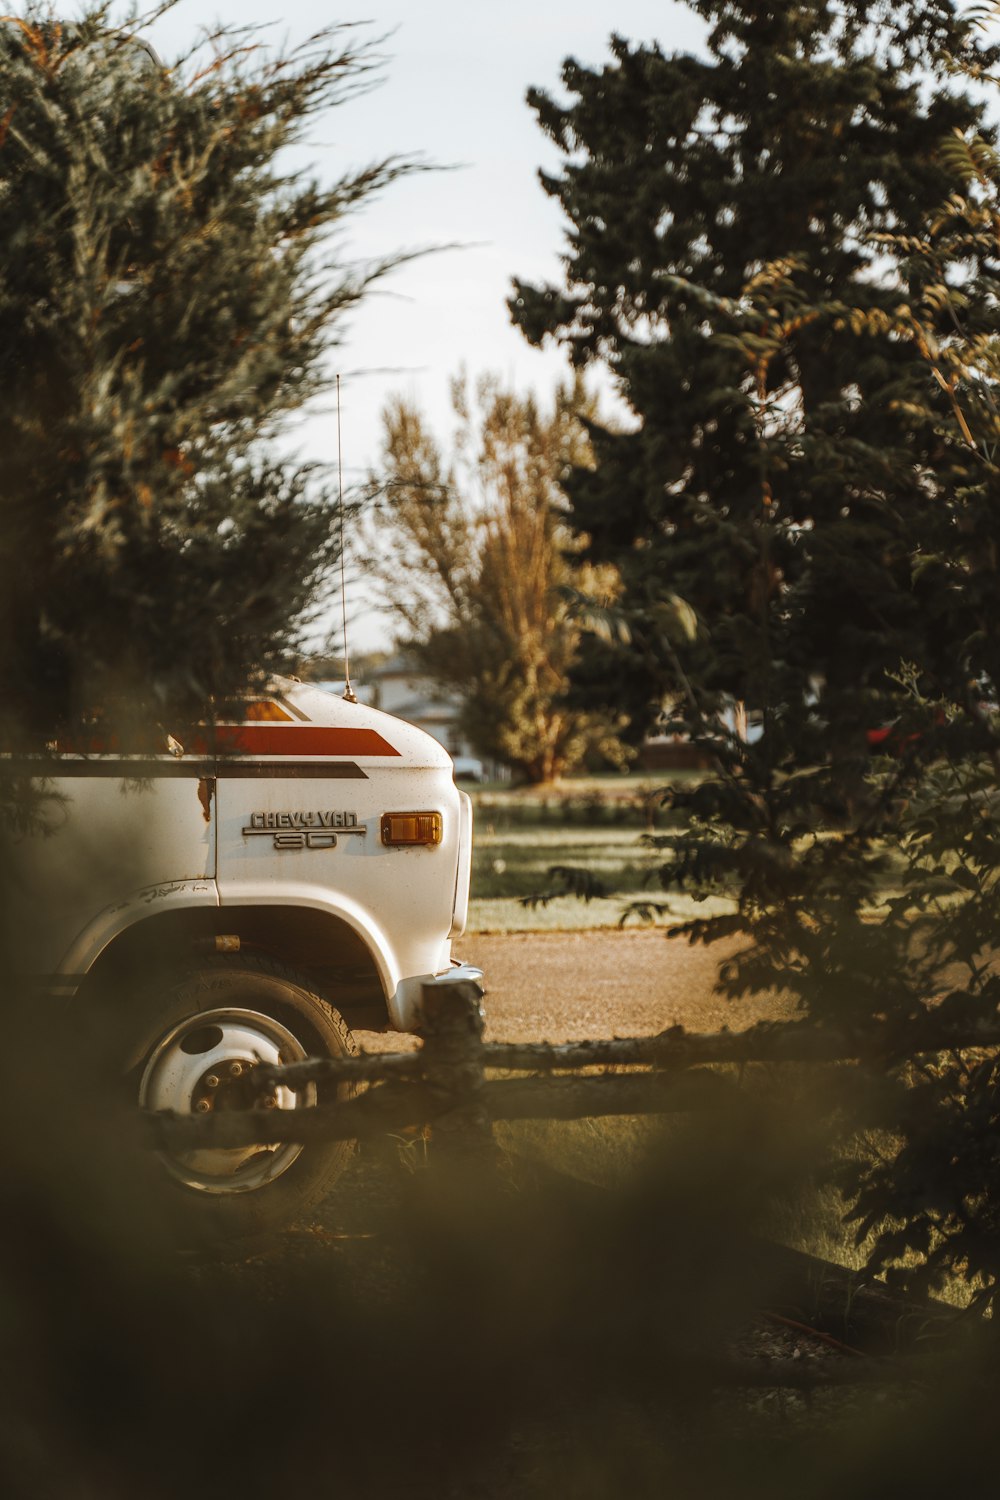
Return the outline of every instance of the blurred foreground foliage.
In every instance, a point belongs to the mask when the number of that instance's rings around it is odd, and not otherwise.
[[[925,1358],[872,1401],[869,1387],[802,1393],[746,1388],[734,1363],[748,1352],[747,1332],[762,1309],[786,1304],[786,1274],[760,1248],[777,1211],[809,1186],[823,1119],[804,1096],[751,1089],[732,1111],[650,1132],[638,1166],[605,1192],[520,1161],[424,1161],[419,1140],[362,1156],[317,1223],[301,1226],[274,1249],[220,1263],[180,1250],[179,1226],[156,1161],[126,1147],[135,1117],[115,1118],[81,1080],[80,1051],[27,1029],[13,1039],[45,1076],[47,1108],[39,1109],[37,1075],[24,1068],[0,1099],[7,1148],[0,1173],[6,1221],[0,1248],[0,1321],[7,1378],[0,1413],[0,1457],[5,1495],[93,1500],[305,1491],[320,1496],[496,1497],[705,1495],[882,1497],[902,1484],[918,1495],[954,1481],[955,1445],[960,1444],[963,1488],[974,1494],[992,1472],[996,1349],[973,1329],[939,1363]]]
[[[995,1049],[951,1051],[943,1027],[995,1023],[1000,1009],[1000,789],[999,469],[1000,165],[989,110],[999,56],[990,26],[994,10],[921,0],[885,5],[691,0],[709,27],[707,56],[673,55],[615,37],[606,67],[564,64],[565,103],[537,90],[530,99],[564,166],[542,180],[571,222],[564,287],[517,285],[511,311],[530,339],[558,338],[577,367],[604,360],[637,421],[628,433],[589,428],[595,462],[566,480],[585,559],[619,569],[618,634],[605,621],[576,673],[582,701],[605,701],[610,680],[638,738],[653,724],[689,736],[713,772],[668,799],[688,828],[656,835],[663,887],[736,898],[737,911],[682,924],[691,941],[740,940],[720,975],[728,995],[784,988],[814,1025],[847,1033],[884,1086],[867,1152],[842,1181],[870,1267],[917,1289],[963,1279],[979,1310],[993,1312],[1000,1287],[1000,1110]]]

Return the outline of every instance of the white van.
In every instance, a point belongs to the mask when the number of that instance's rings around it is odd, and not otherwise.
[[[472,803],[455,785],[451,758],[432,736],[388,715],[287,678],[182,743],[170,736],[156,753],[130,754],[100,743],[43,761],[6,757],[8,772],[31,779],[42,795],[35,824],[7,850],[9,942],[38,989],[79,1013],[111,1014],[121,1064],[140,1108],[196,1113],[249,1107],[248,1074],[257,1064],[352,1052],[354,1028],[417,1030],[422,984],[453,967],[451,941],[465,930],[472,836]],[[164,1159],[167,1171],[203,1217],[236,1234],[292,1216],[325,1191],[351,1149],[337,1144],[198,1151]],[[312,1086],[297,1092],[278,1087],[263,1106],[290,1110],[317,1102]]]

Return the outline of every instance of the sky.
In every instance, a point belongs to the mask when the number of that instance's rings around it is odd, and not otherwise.
[[[666,51],[696,51],[704,35],[703,23],[679,0],[511,0],[500,4],[469,0],[345,0],[336,10],[299,0],[221,0],[214,6],[184,0],[145,32],[168,64],[211,22],[264,25],[268,40],[297,42],[335,22],[353,24],[383,60],[378,87],[315,120],[295,163],[328,181],[386,155],[418,156],[444,170],[418,173],[393,185],[345,225],[344,254],[362,263],[430,246],[446,247],[398,268],[359,305],[342,331],[335,365],[341,376],[344,475],[347,483],[364,478],[378,457],[381,408],[391,394],[402,394],[422,408],[442,441],[450,435],[448,380],[464,366],[471,376],[491,370],[522,391],[531,388],[544,397],[566,370],[558,349],[533,350],[510,324],[505,304],[512,277],[559,283],[564,227],[560,210],[538,184],[538,169],[557,170],[558,158],[525,102],[526,89],[536,85],[560,95],[560,67],[567,55],[592,66],[606,61],[612,31],[636,41],[657,40]],[[336,418],[329,407],[309,414],[293,435],[302,457],[336,464]],[[384,643],[385,629],[359,586],[351,592],[351,648],[357,652]]]

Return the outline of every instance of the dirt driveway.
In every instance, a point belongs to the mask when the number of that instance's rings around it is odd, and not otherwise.
[[[483,968],[488,986],[486,1005],[488,1038],[503,1041],[564,1040],[654,1034],[677,1022],[695,1031],[739,1030],[759,1019],[783,1019],[792,1014],[789,1002],[780,996],[732,1002],[712,993],[719,962],[732,950],[732,945],[691,946],[682,940],[669,940],[663,931],[602,931],[495,936],[471,935],[455,944],[458,956]]]
[[[485,970],[487,1039],[498,1041],[561,1041],[655,1034],[678,1022],[693,1031],[740,1030],[760,1019],[787,1019],[793,1014],[789,1000],[778,995],[731,1001],[712,993],[718,965],[733,949],[732,943],[692,947],[682,940],[669,940],[663,931],[590,931],[467,936],[455,944],[456,956]],[[398,1033],[356,1033],[365,1051],[407,1050],[418,1045],[416,1039]]]

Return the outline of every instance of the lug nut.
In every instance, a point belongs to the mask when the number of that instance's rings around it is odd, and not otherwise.
[[[244,1073],[244,1066],[240,1061],[235,1061],[230,1064],[229,1069],[230,1076],[234,1078],[239,1078]]]
[[[214,1089],[218,1087],[220,1081],[217,1075],[213,1074],[209,1074],[205,1079],[205,1083],[208,1088]]]
[[[203,1098],[198,1100],[195,1106],[196,1111],[202,1113],[209,1112],[212,1107],[211,1102],[207,1099]]]

